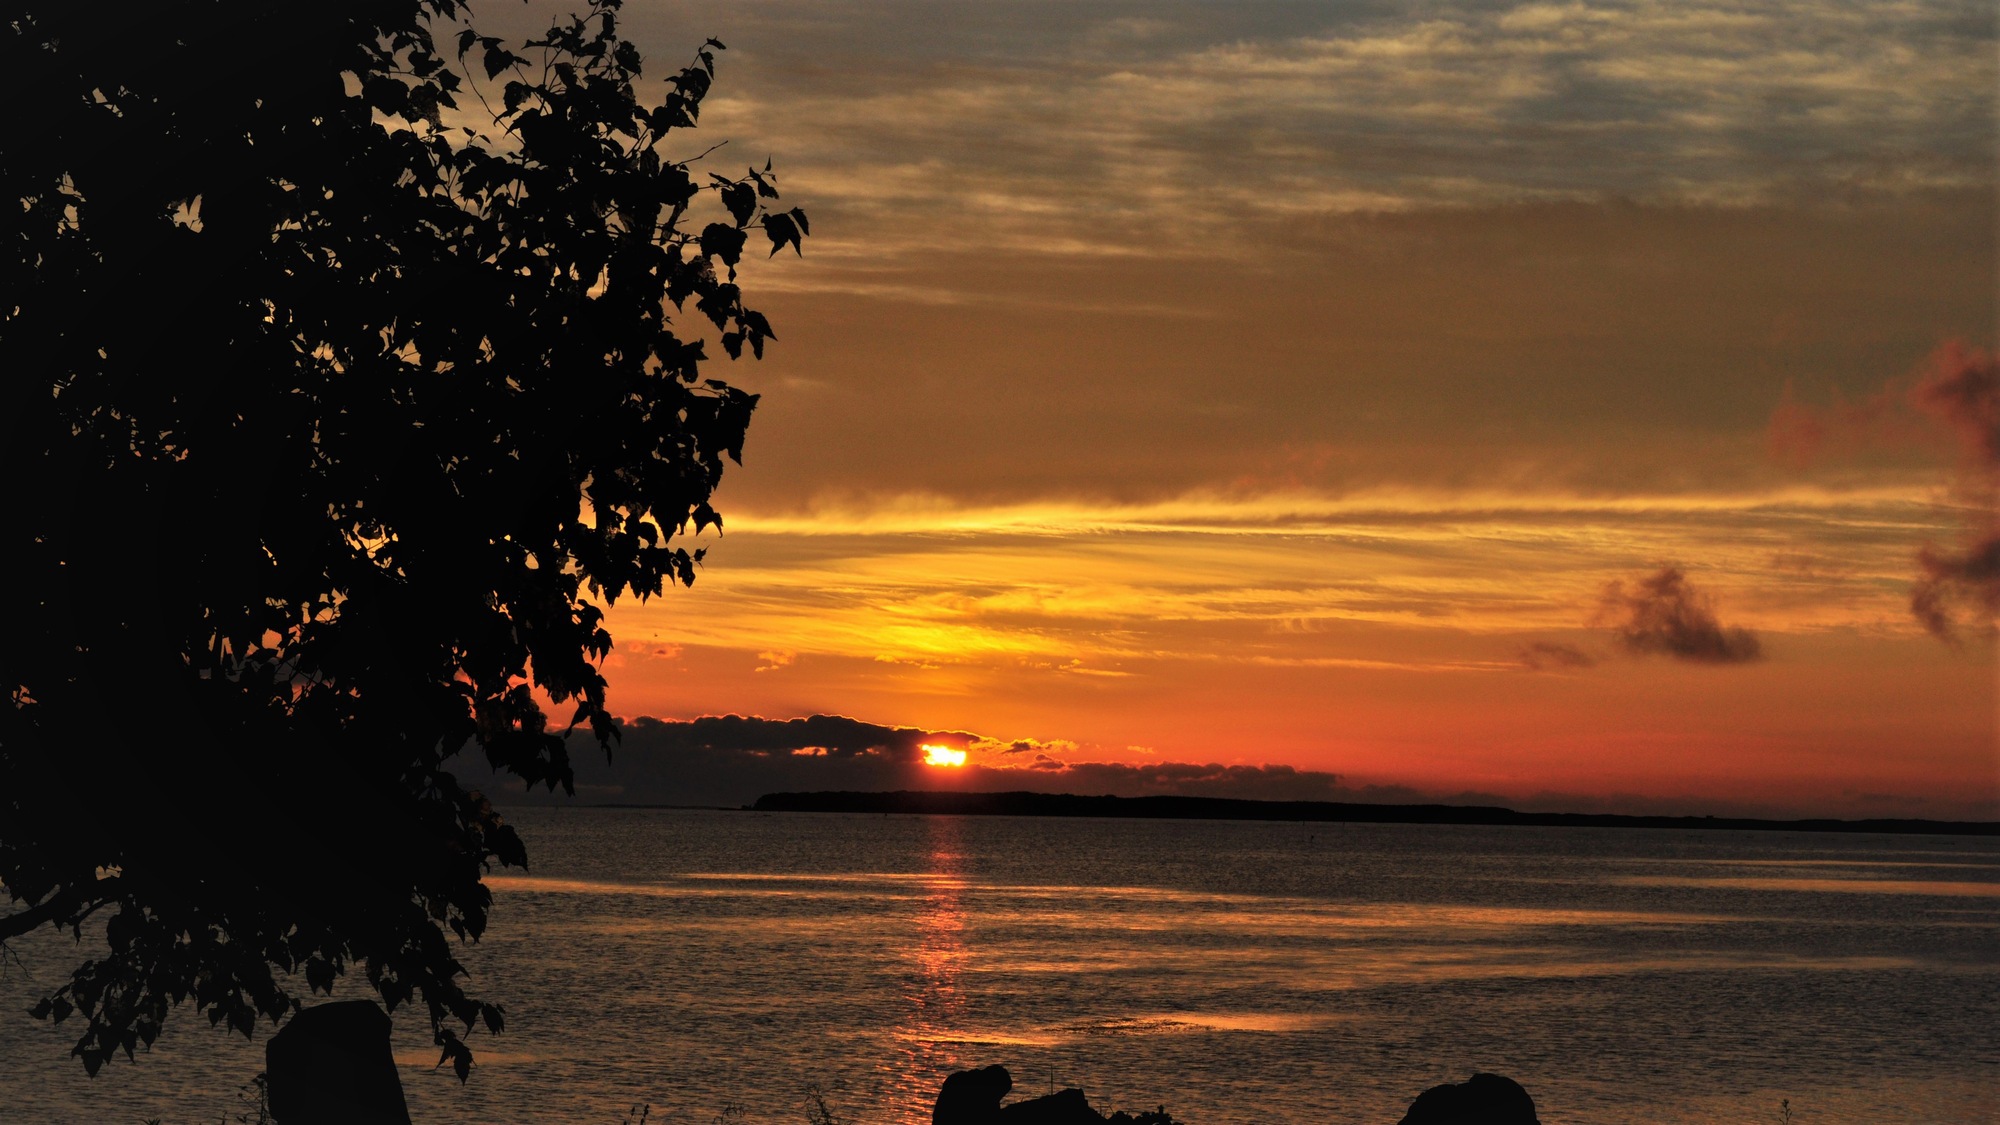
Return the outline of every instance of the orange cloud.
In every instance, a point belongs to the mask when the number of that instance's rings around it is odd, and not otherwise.
[[[1920,574],[1911,591],[1911,611],[1929,632],[1949,642],[1955,642],[1959,626],[1957,610],[1969,605],[1982,616],[1987,630],[2000,610],[2000,514],[1995,511],[1996,494],[2000,494],[2000,361],[1991,353],[1953,341],[1934,352],[1927,372],[1910,392],[1910,402],[1953,434],[1960,445],[1963,477],[1960,488],[1975,505],[1976,514],[1958,550],[1947,551],[1928,544],[1917,555]]]
[[[2000,359],[1990,352],[1953,339],[1938,347],[1912,374],[1889,379],[1880,390],[1853,404],[1836,397],[1832,406],[1816,408],[1797,402],[1788,384],[1766,432],[1772,457],[1800,468],[1829,452],[1851,454],[1867,449],[1908,445],[1942,433],[1957,447],[1960,463],[1954,489],[1967,506],[1967,525],[1955,550],[1926,543],[1916,553],[1918,574],[1910,590],[1909,611],[1932,635],[1954,644],[1966,612],[1983,617],[1987,629],[2000,609],[2000,517],[1994,506],[2000,495]]]
[[[1793,384],[1788,380],[1766,430],[1766,449],[1773,460],[1794,468],[1805,468],[1830,455],[1848,455],[1870,447],[1902,445],[1916,436],[1907,416],[1898,413],[1901,396],[1888,386],[1858,401],[1850,401],[1836,391],[1830,406],[1817,407],[1798,401]]]
[[[1894,449],[1922,445],[1944,432],[1957,444],[1968,469],[1975,474],[1991,473],[2000,461],[2000,410],[1996,410],[1996,358],[1985,350],[1952,339],[1939,346],[1914,371],[1886,379],[1878,389],[1854,401],[1836,391],[1828,405],[1817,406],[1799,401],[1793,384],[1788,381],[1766,427],[1766,449],[1774,460],[1800,469],[1830,456],[1848,456],[1874,449]]]
[[[1972,473],[1991,474],[2000,468],[2000,360],[1992,353],[1953,339],[1940,347],[1930,356],[1918,382],[1908,393],[1908,400],[1915,408],[1945,426],[1957,438]]]

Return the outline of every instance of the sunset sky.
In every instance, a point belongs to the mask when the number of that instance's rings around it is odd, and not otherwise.
[[[784,760],[767,787],[812,785],[811,760],[873,759],[879,784],[1278,796],[1494,796],[1528,808],[2000,817],[1995,651],[1976,554],[1992,531],[1996,301],[1996,13],[1990,0],[1611,3],[630,3],[623,26],[661,73],[711,35],[729,45],[690,152],[727,138],[704,166],[727,173],[772,157],[786,198],[813,221],[804,253],[750,266],[743,285],[779,335],[762,364],[719,362],[716,373],[763,395],[744,455],[716,498],[728,521],[694,587],[613,610],[612,707],[637,723],[622,761],[688,742],[696,716],[843,717],[904,733],[851,748],[805,737],[805,724],[736,724],[779,734],[706,749]],[[937,731],[971,752],[967,768],[923,766],[916,747]],[[1949,627],[1929,631],[1910,603],[1929,572]],[[512,27],[521,10],[489,2],[477,23]]]

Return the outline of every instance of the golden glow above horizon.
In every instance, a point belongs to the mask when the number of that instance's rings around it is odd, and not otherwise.
[[[1535,633],[1582,644],[1605,585],[1668,560],[1685,560],[1696,583],[1727,606],[1730,622],[1764,632],[1808,634],[1857,629],[1906,639],[1920,636],[1905,593],[1913,544],[1953,536],[1962,513],[1931,483],[1838,490],[1790,487],[1728,495],[1587,497],[1488,493],[1454,497],[1429,490],[1334,498],[1300,494],[1225,499],[1204,495],[1132,506],[1067,503],[981,508],[893,499],[876,507],[773,516],[733,514],[724,557],[689,594],[616,611],[627,632],[653,633],[675,642],[944,668],[1007,663],[1060,667],[1075,675],[1119,675],[1122,664],[1160,658],[1465,673],[1518,670],[1517,638]],[[1330,646],[1329,634],[1357,628],[1485,638],[1446,657],[1421,644]],[[700,600],[700,613],[678,612],[682,596]],[[1248,631],[1255,643],[1217,646]]]
[[[924,754],[924,761],[927,766],[954,768],[965,766],[968,753],[964,750],[942,745],[925,744],[920,747]]]
[[[1862,795],[1990,789],[1994,687],[1990,663],[1935,643],[1909,618],[1907,594],[1912,543],[1950,540],[1962,514],[1929,484],[1591,500],[1543,495],[1342,499],[1255,497],[1227,513],[1211,498],[1133,508],[1070,504],[912,513],[916,506],[733,520],[723,556],[691,590],[612,611],[620,646],[609,670],[626,713],[675,714],[676,701],[777,717],[822,711],[1000,739],[982,758],[987,768],[1026,769],[1040,755],[1059,761],[1283,763],[1378,783],[1457,791],[1683,794],[1723,786],[1739,801],[1864,801]],[[1727,669],[1624,653],[1596,614],[1605,584],[1679,558],[1727,625],[1757,630],[1768,658]],[[962,768],[964,752],[926,744],[921,759],[928,767]],[[1922,739],[1896,756],[1879,747],[1906,738],[1920,714]],[[1063,785],[1059,774],[1020,774],[1022,787]],[[1008,754],[1014,739],[1042,740],[1031,753]],[[1903,803],[1855,806],[1856,814],[1918,806]]]

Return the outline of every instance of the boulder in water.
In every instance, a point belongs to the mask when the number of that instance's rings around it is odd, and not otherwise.
[[[1000,1125],[1104,1125],[1106,1119],[1089,1105],[1083,1091],[1072,1087],[1052,1094],[1016,1102],[1001,1108],[997,1119]]]
[[[1505,1077],[1488,1073],[1477,1073],[1464,1083],[1439,1085],[1424,1091],[1411,1105],[1399,1125],[1539,1125],[1533,1100],[1519,1084]]]
[[[1011,1075],[1004,1066],[994,1065],[979,1069],[954,1073],[946,1078],[933,1109],[933,1125],[993,1125],[998,1119],[1001,1099],[1012,1089]]]
[[[410,1117],[390,1047],[391,1019],[374,1002],[362,1000],[321,1004],[298,1012],[268,1041],[266,1075],[271,1113],[282,1125],[410,1125]]]
[[[1012,1088],[1011,1076],[1004,1066],[992,1066],[948,1075],[933,1109],[933,1125],[1176,1125],[1164,1108],[1135,1115],[1120,1111],[1107,1118],[1089,1105],[1083,1091],[1074,1088],[1001,1106],[1000,1101]]]

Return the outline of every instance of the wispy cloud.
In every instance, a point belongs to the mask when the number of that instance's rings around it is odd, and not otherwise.
[[[1595,665],[1597,659],[1577,646],[1552,642],[1540,641],[1523,646],[1518,657],[1522,665],[1533,670],[1586,668]]]
[[[1606,585],[1659,558],[1701,558],[1749,624],[1779,633],[1854,628],[1913,631],[1901,593],[1913,544],[1952,530],[1959,514],[1930,490],[1882,488],[1844,492],[1801,488],[1726,496],[1462,496],[1409,492],[1348,496],[1191,497],[1129,507],[1055,503],[987,508],[912,501],[775,516],[737,513],[697,586],[647,603],[613,608],[613,634],[744,650],[770,669],[787,653],[800,663],[829,656],[942,665],[1003,663],[1091,673],[1129,670],[1133,662],[1221,660],[1295,667],[1344,667],[1463,673],[1519,666],[1571,667],[1577,605],[1593,603]],[[1810,546],[1812,566],[1774,566]],[[1405,638],[1385,650],[1382,629]]]
[[[1990,183],[1995,65],[1992,14],[1980,3],[1847,4],[1810,0],[1718,4],[1630,0],[1626,3],[1303,7],[1229,20],[1199,7],[1163,7],[1149,34],[1056,22],[1021,53],[977,56],[935,66],[899,35],[896,58],[869,45],[867,25],[911,18],[906,6],[861,7],[823,38],[811,62],[774,40],[756,45],[746,73],[728,76],[704,123],[786,155],[799,187],[837,213],[822,252],[926,248],[964,242],[1063,252],[1225,253],[1242,224],[1338,212],[1612,197],[1670,203],[1740,203],[1832,188],[1886,190]],[[926,8],[926,21],[953,22],[955,9]]]

